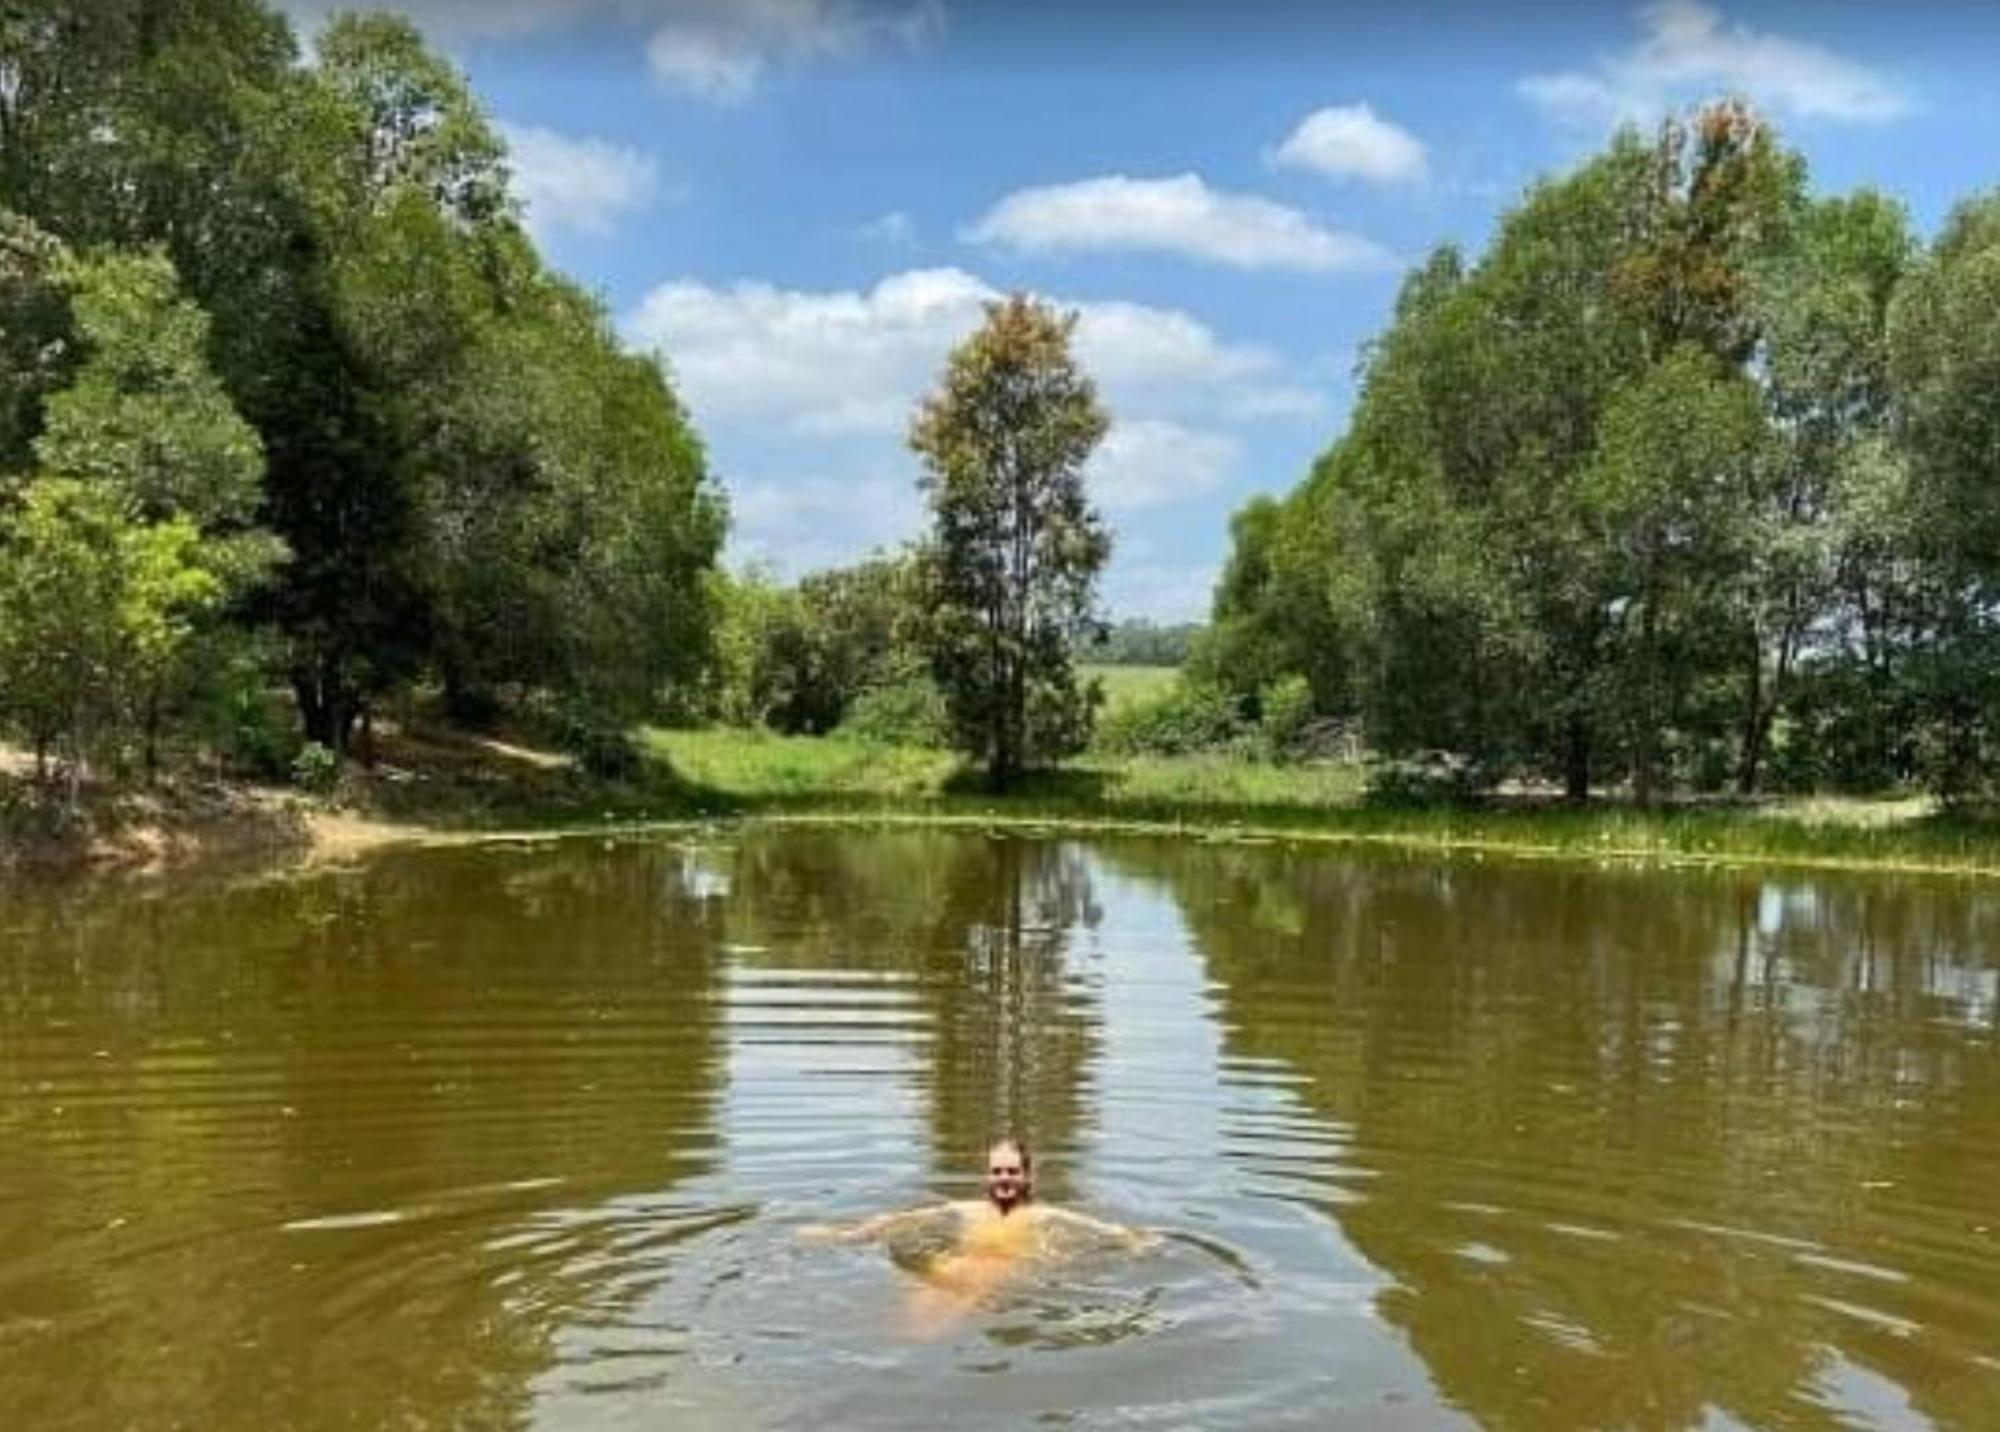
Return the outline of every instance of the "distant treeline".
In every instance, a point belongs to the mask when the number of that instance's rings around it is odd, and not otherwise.
[[[1195,674],[1249,705],[1283,679],[1304,679],[1317,717],[1352,723],[1378,753],[1437,755],[1473,786],[1513,777],[1556,782],[1573,794],[1623,781],[1642,801],[1669,788],[1880,787],[1918,780],[1952,798],[1983,793],[1993,784],[2000,707],[2000,195],[1965,202],[1925,247],[1898,202],[1877,192],[1811,196],[1804,163],[1743,107],[1724,103],[1644,138],[1629,129],[1571,172],[1532,187],[1475,261],[1444,247],[1408,275],[1388,327],[1367,349],[1352,423],[1287,498],[1254,501],[1233,519],[1233,547]]]
[[[76,778],[190,746],[239,765],[285,767],[303,736],[337,754],[358,740],[384,699],[425,680],[465,717],[532,705],[588,753],[597,734],[684,703],[713,665],[714,563],[727,518],[700,444],[657,361],[624,351],[597,299],[545,267],[522,228],[499,135],[459,76],[401,18],[344,15],[324,29],[307,64],[284,17],[256,0],[111,0],[10,8],[0,26],[0,731]],[[265,695],[276,683],[296,699],[273,713]]]
[[[1199,623],[1157,624],[1147,619],[1130,619],[1110,625],[1100,641],[1086,644],[1079,652],[1079,659],[1094,664],[1178,667],[1186,662],[1193,644],[1202,627]]]

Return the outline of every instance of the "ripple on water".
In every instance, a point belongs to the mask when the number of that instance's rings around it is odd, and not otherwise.
[[[0,987],[0,1400],[22,1425],[729,1427],[1090,1427],[2000,1425],[1999,1073],[1986,1000],[1999,897],[1833,881],[1774,901],[1729,879],[1404,865],[1293,852],[844,833],[403,855],[343,875],[78,916],[10,912]],[[801,1247],[799,1224],[974,1193],[984,1137],[1018,1122],[1042,1148],[1048,1197],[1167,1233],[1150,1254],[1077,1247],[971,1305],[947,1302],[879,1247]]]

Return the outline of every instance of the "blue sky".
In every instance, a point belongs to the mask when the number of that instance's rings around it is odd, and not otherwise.
[[[1956,201],[2000,181],[1999,15],[1976,5],[1910,4],[1378,5],[842,0],[405,0],[402,9],[460,64],[507,135],[530,224],[552,262],[604,296],[629,343],[665,354],[735,510],[731,562],[762,561],[788,577],[915,536],[924,516],[903,434],[911,407],[990,296],[1024,288],[1079,311],[1078,347],[1115,420],[1090,479],[1118,543],[1103,589],[1113,615],[1181,619],[1204,614],[1232,511],[1253,494],[1287,491],[1343,426],[1357,349],[1383,326],[1404,266],[1444,240],[1476,250],[1523,186],[1600,146],[1621,117],[1651,124],[1663,111],[1718,93],[1746,94],[1806,156],[1821,193],[1873,184],[1903,199],[1927,235]],[[321,6],[292,0],[307,33]]]

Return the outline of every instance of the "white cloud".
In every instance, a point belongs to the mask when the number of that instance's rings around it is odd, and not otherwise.
[[[651,155],[594,138],[570,138],[541,127],[502,123],[499,127],[508,147],[516,195],[525,203],[527,224],[539,240],[563,230],[601,237],[611,232],[620,217],[643,207],[658,193],[657,163]]]
[[[886,277],[869,290],[796,291],[753,282],[719,288],[682,280],[653,289],[622,324],[630,343],[664,352],[699,423],[749,421],[790,433],[827,436],[900,434],[920,396],[932,386],[949,350],[983,321],[983,305],[1003,295],[985,281],[958,268],[911,270]],[[1226,343],[1187,313],[1123,302],[1064,304],[1079,311],[1076,351],[1115,412],[1214,410],[1238,415],[1293,406],[1300,390],[1279,381],[1277,356],[1257,346]]]
[[[807,433],[897,432],[907,421],[912,406],[952,344],[979,323],[982,303],[998,295],[979,279],[958,269],[912,270],[886,278],[869,291],[804,292],[747,282],[721,289],[686,281],[663,284],[648,294],[623,326],[637,346],[664,349],[698,421],[757,419]]]
[[[1518,82],[1519,93],[1559,119],[1597,127],[1616,120],[1652,120],[1680,102],[1722,91],[1743,94],[1771,108],[1804,117],[1857,121],[1894,119],[1908,109],[1908,96],[1885,74],[1806,41],[1725,23],[1719,11],[1697,0],[1660,0],[1636,12],[1644,34],[1630,50],[1601,59],[1592,70],[1533,75]]]
[[[901,439],[916,403],[935,383],[947,353],[984,319],[983,305],[1002,296],[994,286],[959,268],[897,272],[865,290],[799,291],[754,282],[718,287],[685,281],[659,285],[621,323],[629,343],[663,350],[698,424],[709,439],[732,502],[732,552],[740,558],[771,563],[785,577],[858,558],[921,533],[924,523],[916,460]],[[1113,516],[1145,515],[1184,501],[1216,500],[1240,475],[1247,447],[1233,423],[1320,410],[1317,395],[1291,381],[1275,353],[1224,340],[1187,313],[1121,301],[1069,303],[1079,314],[1075,345],[1079,360],[1098,381],[1114,424],[1085,472],[1094,499]],[[1118,613],[1178,617],[1205,610],[1212,575],[1154,562],[1129,532],[1120,532],[1104,591]]]
[[[729,482],[732,552],[740,558],[772,567],[784,580],[818,569],[853,562],[871,550],[893,548],[921,533],[925,519],[922,500],[912,471],[843,477],[819,475],[751,479]]]
[[[914,49],[943,28],[941,0],[922,0],[892,9],[854,0],[656,0],[645,8],[662,14],[646,50],[653,73],[668,83],[721,100],[741,99],[752,90],[772,63],[850,57],[881,42]]]
[[[1368,239],[1319,226],[1301,212],[1262,198],[1215,191],[1194,173],[1156,179],[1112,175],[1075,182],[1020,190],[1008,195],[964,232],[967,239],[1033,252],[1131,250],[1168,252],[1247,269],[1278,268],[1319,271],[1388,267],[1394,262],[1388,252]]]
[[[1378,183],[1421,181],[1428,175],[1425,147],[1407,131],[1378,117],[1366,103],[1317,109],[1302,119],[1280,146],[1266,157],[1273,166],[1300,168],[1335,178],[1355,178]]]
[[[1094,500],[1109,512],[1130,512],[1182,502],[1214,490],[1235,471],[1243,456],[1240,442],[1225,434],[1195,430],[1169,420],[1150,419],[1115,422],[1088,464],[1087,479]]]
[[[401,12],[438,40],[518,35],[573,26],[590,18],[607,17],[644,26],[651,32],[644,51],[651,70],[663,83],[717,100],[738,101],[752,92],[774,65],[849,58],[881,43],[916,49],[940,31],[945,17],[941,0],[900,0],[892,4],[869,0],[382,0],[372,7]],[[283,6],[309,34],[335,10],[351,8],[341,0],[286,0]]]

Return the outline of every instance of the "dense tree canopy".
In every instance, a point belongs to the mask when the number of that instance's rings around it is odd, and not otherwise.
[[[1389,327],[1369,349],[1352,424],[1291,495],[1243,509],[1198,670],[1246,695],[1287,672],[1307,679],[1319,713],[1358,721],[1377,751],[1448,753],[1486,782],[1509,776],[1559,781],[1573,797],[1621,779],[1644,801],[1671,785],[1872,785],[1922,776],[1957,794],[1988,778],[1995,707],[1992,584],[2000,538],[1993,389],[2000,380],[2000,221],[1991,200],[1965,207],[1921,258],[1900,206],[1875,193],[1813,198],[1801,163],[1743,106],[1724,103],[1664,126],[1651,144],[1628,129],[1572,172],[1531,188],[1475,263],[1442,249],[1408,276]]]
[[[0,25],[0,496],[16,545],[91,523],[187,523],[220,587],[207,607],[244,635],[261,628],[310,738],[343,751],[381,698],[419,679],[437,680],[460,711],[490,711],[503,702],[551,703],[579,730],[664,710],[704,679],[711,654],[711,576],[726,517],[700,444],[658,361],[623,351],[600,304],[541,264],[509,196],[505,146],[461,76],[402,18],[345,15],[326,27],[305,65],[283,18],[255,0],[98,0],[90,5],[10,7]],[[44,476],[72,485],[33,496]]]

